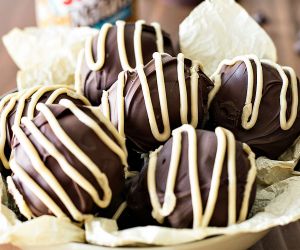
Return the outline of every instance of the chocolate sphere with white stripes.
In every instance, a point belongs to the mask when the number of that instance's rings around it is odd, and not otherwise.
[[[255,155],[247,145],[237,141],[229,130],[219,127],[214,132],[194,129],[191,125],[185,124],[172,132],[172,138],[156,150],[150,153],[149,160],[138,176],[132,181],[127,200],[127,208],[134,216],[137,225],[161,224],[167,226],[177,228],[203,228],[209,226],[219,226],[223,227],[244,221],[247,217],[255,198],[255,180],[256,176]]]
[[[80,53],[75,75],[76,87],[78,91],[86,96],[90,100],[93,105],[99,105],[101,101],[102,91],[110,88],[112,84],[116,81],[120,72],[124,70],[133,71],[138,64],[146,64],[152,59],[152,55],[155,51],[168,53],[174,55],[174,50],[169,36],[166,32],[162,31],[160,25],[157,23],[146,24],[142,19],[134,23],[126,23],[123,21],[117,21],[115,26],[108,23],[103,25],[97,36],[87,39],[85,47]]]
[[[211,104],[210,113],[211,123],[215,126],[222,126],[232,131],[237,139],[248,144],[257,156],[265,156],[272,159],[277,159],[294,141],[300,134],[299,89],[299,81],[294,71],[291,67],[281,66],[269,60],[259,59],[253,55],[239,56],[231,60],[225,60],[220,63],[219,67],[211,77],[214,82],[215,86],[210,97]]]
[[[121,134],[131,141],[134,149],[139,152],[148,152],[155,149],[169,139],[172,130],[184,124],[192,124],[194,127],[201,128],[206,118],[207,110],[208,95],[213,86],[212,82],[202,71],[200,66],[197,62],[184,58],[183,54],[173,57],[167,54],[161,54],[156,52],[152,55],[154,59],[144,66],[139,65],[136,72],[132,73],[128,72],[121,72],[116,83],[111,88],[108,92],[103,93],[101,108],[106,116],[110,118]]]
[[[62,218],[70,218],[75,221],[83,221],[92,215],[107,216],[113,216],[122,202],[120,195],[124,187],[127,164],[126,159],[127,155],[124,138],[120,136],[111,123],[99,112],[90,107],[76,106],[71,100],[63,99],[57,104],[46,105],[41,103],[37,105],[38,114],[32,121],[27,117],[22,117],[20,125],[13,125],[14,135],[12,145],[12,154],[9,162],[13,175],[7,178],[8,186],[22,214],[27,218],[49,214]]]
[[[58,85],[44,86],[39,85],[22,91],[18,91],[10,93],[3,97],[0,101],[0,121],[1,125],[0,142],[0,158],[2,165],[5,169],[9,169],[8,159],[10,154],[10,145],[13,134],[11,127],[15,124],[19,124],[23,116],[27,116],[31,119],[37,114],[36,105],[41,102],[42,103],[52,104],[53,103],[57,103],[63,98],[69,99],[73,101],[76,105],[90,105],[90,102],[82,95],[77,93],[73,88],[66,86],[62,85]],[[1,171],[2,174],[7,171]],[[5,170],[0,167],[0,169]]]

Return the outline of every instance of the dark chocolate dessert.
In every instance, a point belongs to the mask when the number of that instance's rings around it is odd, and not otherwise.
[[[58,104],[45,105],[41,103],[37,105],[38,115],[32,120],[23,116],[20,125],[13,125],[14,136],[12,143],[12,154],[9,162],[13,175],[7,179],[9,190],[13,195],[22,214],[27,218],[49,214],[59,217],[69,217],[76,221],[82,221],[91,215],[104,213],[105,209],[112,204],[118,204],[114,201],[118,199],[124,187],[125,179],[124,174],[127,167],[125,141],[113,126],[102,114],[87,107],[79,107],[69,100],[64,99]]]
[[[215,88],[211,93],[210,100],[212,100],[210,110],[211,123],[215,126],[222,126],[232,131],[237,140],[247,143],[257,156],[266,156],[272,159],[277,159],[294,141],[300,134],[300,120],[298,104],[299,94],[299,81],[293,69],[289,67],[283,67],[268,60],[260,60],[255,56],[240,56],[230,60],[226,60],[222,62],[217,70],[212,77],[215,84]]]
[[[244,221],[254,201],[256,188],[255,181],[256,174],[255,155],[247,145],[237,141],[231,132],[220,127],[216,128],[215,133],[210,131],[198,130],[189,125],[185,125],[173,131],[173,137],[162,146],[150,153],[149,162],[142,170],[140,174],[132,180],[127,200],[128,208],[139,225],[161,224],[165,226],[180,228],[195,228],[211,226],[225,226]]]
[[[118,20],[115,26],[107,23],[103,25],[98,35],[93,38],[87,39],[84,50],[82,50],[79,56],[78,63],[75,76],[76,80],[76,89],[90,100],[93,105],[99,105],[101,101],[102,91],[110,88],[112,84],[116,81],[120,72],[124,70],[133,71],[137,64],[147,64],[152,58],[152,54],[157,51],[162,53],[164,52],[174,55],[174,51],[168,34],[161,30],[160,26],[157,22],[147,26],[144,21],[140,20],[135,23],[127,23]]]
[[[208,93],[212,89],[213,85],[211,81],[202,71],[199,64],[188,59],[184,58],[183,54],[179,54],[177,58],[166,54],[153,53],[154,59],[144,66],[139,65],[136,72],[121,72],[116,83],[112,86],[108,92],[104,91],[101,107],[106,117],[110,117],[111,121],[118,129],[121,135],[126,136],[132,143],[134,150],[147,153],[167,141],[171,135],[172,130],[184,124],[191,123],[194,127],[201,128],[205,120],[207,112]]]
[[[75,104],[80,105],[90,105],[89,101],[83,96],[75,92],[73,88],[67,86],[61,85],[52,85],[50,86],[35,86],[29,89],[25,90],[21,92],[14,92],[7,95],[2,98],[0,102],[0,116],[1,122],[0,145],[0,159],[4,168],[9,169],[8,159],[10,154],[10,146],[11,140],[13,135],[11,127],[15,124],[20,124],[21,119],[24,115],[32,119],[37,113],[36,106],[39,102],[48,104],[57,103],[64,98],[72,100]]]

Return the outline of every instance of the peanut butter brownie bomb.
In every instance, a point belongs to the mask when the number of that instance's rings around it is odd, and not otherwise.
[[[42,103],[52,104],[53,103],[57,103],[63,98],[69,99],[73,101],[76,105],[90,105],[90,103],[85,97],[80,94],[76,93],[74,89],[70,87],[62,85],[52,85],[50,86],[35,86],[26,90],[18,92],[14,92],[6,95],[0,101],[0,121],[1,125],[0,142],[0,157],[2,164],[4,168],[9,169],[8,159],[10,154],[10,145],[13,134],[11,129],[14,124],[20,124],[21,119],[24,115],[31,119],[37,114],[36,105],[41,102]],[[2,174],[5,171],[1,171]]]
[[[194,127],[201,128],[205,120],[207,112],[208,93],[212,89],[213,85],[210,79],[203,73],[199,64],[190,60],[184,58],[183,54],[179,54],[177,58],[166,54],[154,53],[153,55],[154,59],[144,66],[139,65],[136,72],[121,72],[116,83],[110,88],[108,92],[104,92],[101,107],[105,115],[110,118],[112,122],[118,129],[121,135],[126,136],[127,140],[132,141],[132,148],[140,152],[148,152],[155,149],[169,139],[172,130],[184,124],[189,123]]]
[[[121,200],[119,197],[124,187],[125,178],[124,173],[127,167],[125,142],[110,122],[98,112],[94,112],[93,108],[83,107],[77,107],[71,100],[62,99],[59,104],[46,105],[41,103],[37,105],[37,110],[41,112],[32,120],[26,117],[22,118],[20,125],[13,125],[14,137],[12,143],[12,153],[10,164],[13,175],[7,178],[9,191],[13,194],[21,213],[27,218],[49,214],[59,217],[68,217],[76,221],[82,221],[91,215],[101,215],[108,214],[112,215],[118,208],[117,200]],[[112,209],[107,214],[106,209]]]
[[[103,25],[98,35],[93,38],[87,39],[84,50],[80,54],[76,71],[76,87],[78,91],[86,96],[90,100],[93,105],[99,105],[101,101],[102,91],[109,89],[112,84],[116,81],[120,72],[124,70],[133,71],[137,64],[147,64],[152,58],[153,52],[165,52],[174,55],[174,51],[168,34],[163,31],[158,23],[152,23],[148,26],[144,21],[140,20],[135,23],[126,23],[123,21],[117,21],[115,26],[107,23]]]
[[[299,97],[299,82],[293,69],[289,67],[283,67],[269,60],[260,60],[255,56],[240,56],[230,60],[224,60],[212,77],[216,87],[211,93],[211,101],[210,114],[211,122],[216,126],[222,126],[232,131],[237,139],[248,144],[257,156],[266,156],[272,159],[277,159],[294,141],[300,134],[300,120],[298,103]]]
[[[180,228],[195,228],[211,226],[225,226],[244,221],[248,214],[254,201],[256,188],[255,181],[256,174],[255,157],[250,148],[246,144],[236,141],[233,135],[230,131],[220,127],[216,128],[215,133],[210,131],[198,130],[189,125],[185,125],[173,131],[173,137],[162,146],[150,154],[149,161],[138,175],[133,180],[129,190],[127,202],[128,206],[127,210],[134,215],[132,219],[139,225],[161,224],[165,226]]]

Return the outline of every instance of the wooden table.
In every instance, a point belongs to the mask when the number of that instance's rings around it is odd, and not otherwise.
[[[243,6],[252,14],[258,11],[262,11],[268,17],[269,21],[264,27],[273,39],[278,49],[279,62],[294,67],[298,75],[300,75],[300,58],[293,50],[293,46],[300,28],[300,0],[255,0],[247,1],[240,1]],[[193,7],[172,4],[170,0],[135,0],[135,18],[142,18],[148,21],[158,21],[162,24],[163,28],[171,34],[175,42],[178,41],[177,32],[178,34],[178,25],[189,13]],[[25,27],[35,24],[34,5],[34,0],[0,0],[0,37],[15,27]],[[299,238],[300,228],[299,222],[296,222],[282,228],[279,227],[273,230],[261,241],[251,248],[252,250],[269,249],[298,249],[300,242]],[[0,43],[0,94],[16,87],[15,77],[17,69],[4,48],[2,43]]]

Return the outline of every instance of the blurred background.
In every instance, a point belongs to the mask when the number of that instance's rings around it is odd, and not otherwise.
[[[240,0],[239,2],[262,26],[267,31],[274,41],[278,49],[279,64],[293,66],[296,71],[300,76],[300,0]],[[200,1],[194,0],[132,0],[132,14],[129,20],[142,19],[149,21],[158,21],[166,31],[170,33],[175,44],[178,42],[178,26],[180,23]],[[0,0],[0,15],[1,19],[0,26],[0,38],[14,27],[22,28],[36,25],[36,18],[35,3],[43,4],[49,0]],[[1,40],[0,45],[0,70],[1,74],[0,81],[0,95],[16,86],[16,77],[17,67],[9,56]],[[72,0],[61,0],[67,4],[72,3]]]

